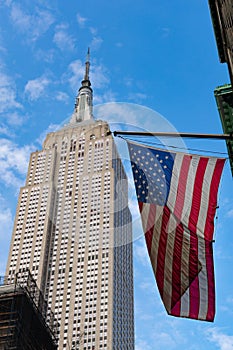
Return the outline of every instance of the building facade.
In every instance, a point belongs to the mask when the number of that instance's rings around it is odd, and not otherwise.
[[[232,87],[233,85],[233,0],[209,0],[209,4],[210,8],[213,25],[218,49],[220,61],[222,63],[227,63],[229,71]]]
[[[215,36],[219,55],[220,63],[227,63],[231,84],[219,86],[215,89],[214,93],[224,133],[233,133],[233,116],[232,112],[233,100],[233,93],[232,89],[233,83],[233,0],[209,0],[209,4],[212,20]],[[232,175],[233,175],[233,140],[227,140],[226,144],[229,156]]]
[[[134,348],[133,273],[132,250],[132,224],[131,215],[128,207],[127,178],[107,123],[100,120],[94,120],[92,113],[92,91],[89,76],[89,56],[86,62],[86,71],[76,99],[75,109],[69,123],[58,131],[48,134],[44,142],[42,150],[31,154],[26,183],[20,190],[18,203],[6,273],[9,280],[13,280],[16,273],[28,268],[59,323],[59,349],[105,349],[130,350]]]

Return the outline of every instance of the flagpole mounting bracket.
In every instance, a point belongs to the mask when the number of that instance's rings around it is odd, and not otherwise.
[[[150,137],[148,136],[162,137],[166,137],[175,138],[179,137],[186,138],[207,139],[226,140],[232,140],[233,142],[233,133],[225,134],[211,134],[199,133],[171,132],[152,132],[132,131],[124,131],[116,130],[112,132],[111,132],[115,137],[118,136],[144,136]]]

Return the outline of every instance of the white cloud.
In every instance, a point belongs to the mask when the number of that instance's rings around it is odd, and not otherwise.
[[[118,42],[114,45],[119,48],[123,47],[123,43],[122,42]]]
[[[121,103],[117,102],[115,103],[109,102],[111,103],[106,103],[95,108],[95,114],[99,119],[104,118],[109,121],[114,121],[116,125],[116,123],[125,123],[125,125],[129,125],[132,130],[132,127],[140,125],[139,122],[142,122],[137,118],[137,114],[141,113],[142,115],[143,110],[136,111],[138,106],[139,105],[135,105],[126,103]],[[130,125],[129,123],[130,120]]]
[[[8,208],[1,208],[0,213],[0,220],[1,234],[0,238],[2,238],[9,234],[11,232],[13,224],[13,217],[10,209]]]
[[[141,240],[139,240],[135,242],[134,247],[134,255],[136,259],[140,263],[145,266],[150,266],[149,258],[148,253],[144,239],[144,238]]]
[[[8,51],[7,50],[4,46],[3,41],[2,34],[0,31],[0,52],[4,54]]]
[[[38,50],[35,55],[36,59],[40,61],[43,61],[48,63],[52,63],[54,61],[55,53],[56,50],[54,49],[46,50],[38,49]]]
[[[118,102],[116,103],[106,103],[95,107],[94,115],[101,119],[103,117],[109,121],[114,121],[115,123],[119,123],[118,130],[122,130],[122,126],[124,123],[124,130],[147,131],[151,131],[151,122],[153,119],[153,125],[156,126],[156,131],[163,131],[178,132],[175,128],[166,118],[156,111],[149,108],[145,106],[133,103],[128,103]],[[187,147],[181,138],[176,138],[172,141],[169,139],[165,139],[161,137],[156,139],[156,143],[159,139],[162,145],[172,145],[184,149]],[[117,130],[116,128],[111,130]]]
[[[109,89],[107,91],[99,93],[99,94],[95,92],[93,100],[94,100],[94,104],[99,104],[112,102],[116,102],[116,94]]]
[[[233,218],[233,209],[232,209],[228,211],[227,210],[226,217],[231,218]]]
[[[21,31],[25,31],[29,30],[31,22],[31,16],[26,14],[21,8],[19,4],[13,4],[11,10],[11,18],[15,26],[19,28]]]
[[[10,131],[6,126],[2,125],[0,125],[0,134],[7,136],[11,136],[11,132]]]
[[[148,342],[144,340],[137,340],[136,343],[135,350],[153,350],[149,343],[150,342]]]
[[[8,113],[5,115],[6,121],[9,125],[14,126],[19,126],[23,125],[28,118],[28,117],[29,116],[20,114],[17,112],[11,112],[13,113]]]
[[[15,136],[15,129],[23,125],[28,118],[28,116],[26,115],[21,114],[16,111],[11,111],[13,112],[6,112],[2,113],[1,117],[0,132],[1,135],[4,135],[8,137],[12,137]]]
[[[172,337],[171,333],[163,332],[159,332],[157,340],[158,345],[159,343],[159,348],[165,349],[167,348],[171,349],[174,348],[175,345],[173,335]]]
[[[128,87],[130,87],[134,85],[134,82],[132,78],[128,77],[124,77],[123,80],[124,84]]]
[[[22,108],[22,106],[16,99],[16,93],[15,84],[11,77],[4,73],[0,73],[0,113],[8,110],[14,108]],[[3,66],[0,66],[1,70]]]
[[[74,60],[76,61],[71,62],[68,67],[68,71],[65,76],[65,80],[69,80],[68,81],[71,87],[74,91],[77,91],[78,87],[79,87],[81,82],[83,79],[85,71],[85,67],[82,63],[81,60]],[[95,64],[90,66],[90,80],[95,89],[105,88],[108,86],[109,82],[108,72],[106,68],[102,65],[97,65]]]
[[[15,27],[23,34],[24,34],[29,41],[35,41],[42,35],[46,32],[55,20],[52,14],[48,11],[43,9],[35,8],[34,11],[35,14],[31,15],[31,14],[25,12],[19,4],[13,3],[11,5],[11,19]]]
[[[170,34],[170,29],[171,28],[166,27],[162,28],[162,37],[165,38],[169,36]]]
[[[47,134],[53,132],[57,131],[61,126],[62,125],[54,124],[50,124],[47,129],[43,131],[37,139],[36,141],[41,145],[42,145],[45,139]]]
[[[128,97],[128,99],[134,101],[138,103],[142,103],[143,100],[147,99],[147,95],[143,93],[135,92],[137,93],[130,93]]]
[[[6,6],[10,6],[12,4],[13,0],[5,0],[5,2]]]
[[[158,317],[154,317],[154,322],[151,322],[153,326],[152,325],[151,332],[151,341],[154,345],[155,341],[158,349],[175,349],[182,348],[191,350],[192,349],[198,349],[198,345],[190,343],[190,338],[193,334],[192,330],[184,331],[181,325],[183,320],[177,318],[172,318],[165,316],[165,312],[164,309],[160,316],[158,312],[156,315]],[[156,330],[156,334],[154,331],[152,330]]]
[[[0,139],[0,166],[1,170],[0,175],[0,181],[4,183],[4,185],[9,186],[13,186],[18,189],[22,184],[23,179],[27,171],[30,153],[34,150],[34,146],[28,145],[21,147],[9,140],[5,139]]]
[[[233,296],[229,296],[226,301],[228,303],[233,305]]]
[[[68,28],[68,26],[64,24],[60,25],[55,28],[55,34],[53,40],[54,42],[61,51],[73,51],[75,47],[75,39],[67,32]]]
[[[11,210],[7,207],[5,202],[3,198],[0,193],[0,228],[1,226],[0,235],[0,254],[1,258],[0,265],[0,276],[2,276],[5,274],[5,270],[8,252],[9,247],[9,243],[13,225],[13,216]]]
[[[103,39],[102,38],[98,36],[94,36],[91,42],[90,46],[92,50],[98,50],[100,47],[103,41]]]
[[[10,208],[9,209],[8,204],[5,199],[3,195],[0,192],[0,243],[0,255],[1,259],[0,264],[0,275],[4,275],[5,271],[5,267],[7,259],[9,244],[10,239],[13,225],[13,215]]]
[[[151,292],[151,289],[152,291],[155,287],[155,285],[150,282],[146,281],[142,281],[144,282],[140,283],[140,288],[143,290],[147,290]]]
[[[93,27],[90,27],[89,29],[91,34],[94,36],[98,35],[97,34],[97,29]]]
[[[38,99],[45,93],[46,87],[50,84],[50,80],[45,76],[42,76],[33,80],[29,80],[27,83],[25,87],[25,92],[27,96],[28,94],[29,99],[33,101]]]
[[[85,27],[85,26],[87,19],[88,18],[82,17],[78,12],[77,14],[77,21],[79,25],[81,28]]]
[[[213,342],[218,346],[220,350],[233,350],[233,335],[227,335],[223,333],[218,329],[216,328],[211,328],[213,329],[209,329],[208,332],[209,340]]]
[[[91,66],[91,81],[95,87],[95,89],[101,88],[105,88],[109,83],[109,79],[108,72],[105,66],[101,65],[95,65]]]
[[[99,35],[98,37],[98,32],[96,28],[92,27],[89,28],[91,34],[92,34],[93,37],[90,45],[92,51],[93,50],[98,50],[100,47],[103,41],[103,40]]]
[[[85,69],[80,60],[75,60],[69,64],[68,71],[67,75],[68,81],[71,87],[74,91],[78,91],[77,90],[80,85],[80,83],[84,76]]]
[[[69,95],[67,93],[60,91],[58,92],[57,92],[55,97],[56,99],[57,100],[63,102],[67,104],[69,100]]]
[[[13,187],[18,190],[24,184],[30,158],[30,154],[36,150],[36,145],[30,144],[31,145],[20,146],[13,142],[5,138],[0,138],[0,170],[1,168],[0,177],[0,181],[4,186],[9,187]],[[54,131],[58,130],[62,125],[50,124],[48,128],[42,133],[36,141],[37,143],[42,144],[47,134]]]

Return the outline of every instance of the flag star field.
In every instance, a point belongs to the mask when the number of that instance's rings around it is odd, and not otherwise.
[[[147,203],[155,203],[159,205],[164,205],[167,199],[168,193],[169,195],[170,182],[174,160],[174,156],[169,152],[162,151],[158,150],[149,149],[141,146],[139,150],[137,145],[131,144],[130,149],[132,163],[132,167],[133,171],[135,184],[141,183],[136,186],[137,198],[141,201]]]

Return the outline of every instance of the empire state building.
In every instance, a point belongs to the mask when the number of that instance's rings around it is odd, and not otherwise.
[[[132,237],[132,222],[128,204],[127,178],[108,125],[105,121],[93,119],[93,94],[89,77],[90,62],[88,54],[85,66],[85,74],[76,99],[75,108],[68,124],[57,131],[48,134],[43,144],[43,149],[31,154],[25,186],[20,190],[6,273],[9,282],[14,280],[16,273],[29,269],[48,304],[49,308],[54,312],[59,323],[58,346],[59,350],[83,349],[134,350],[134,323]]]

